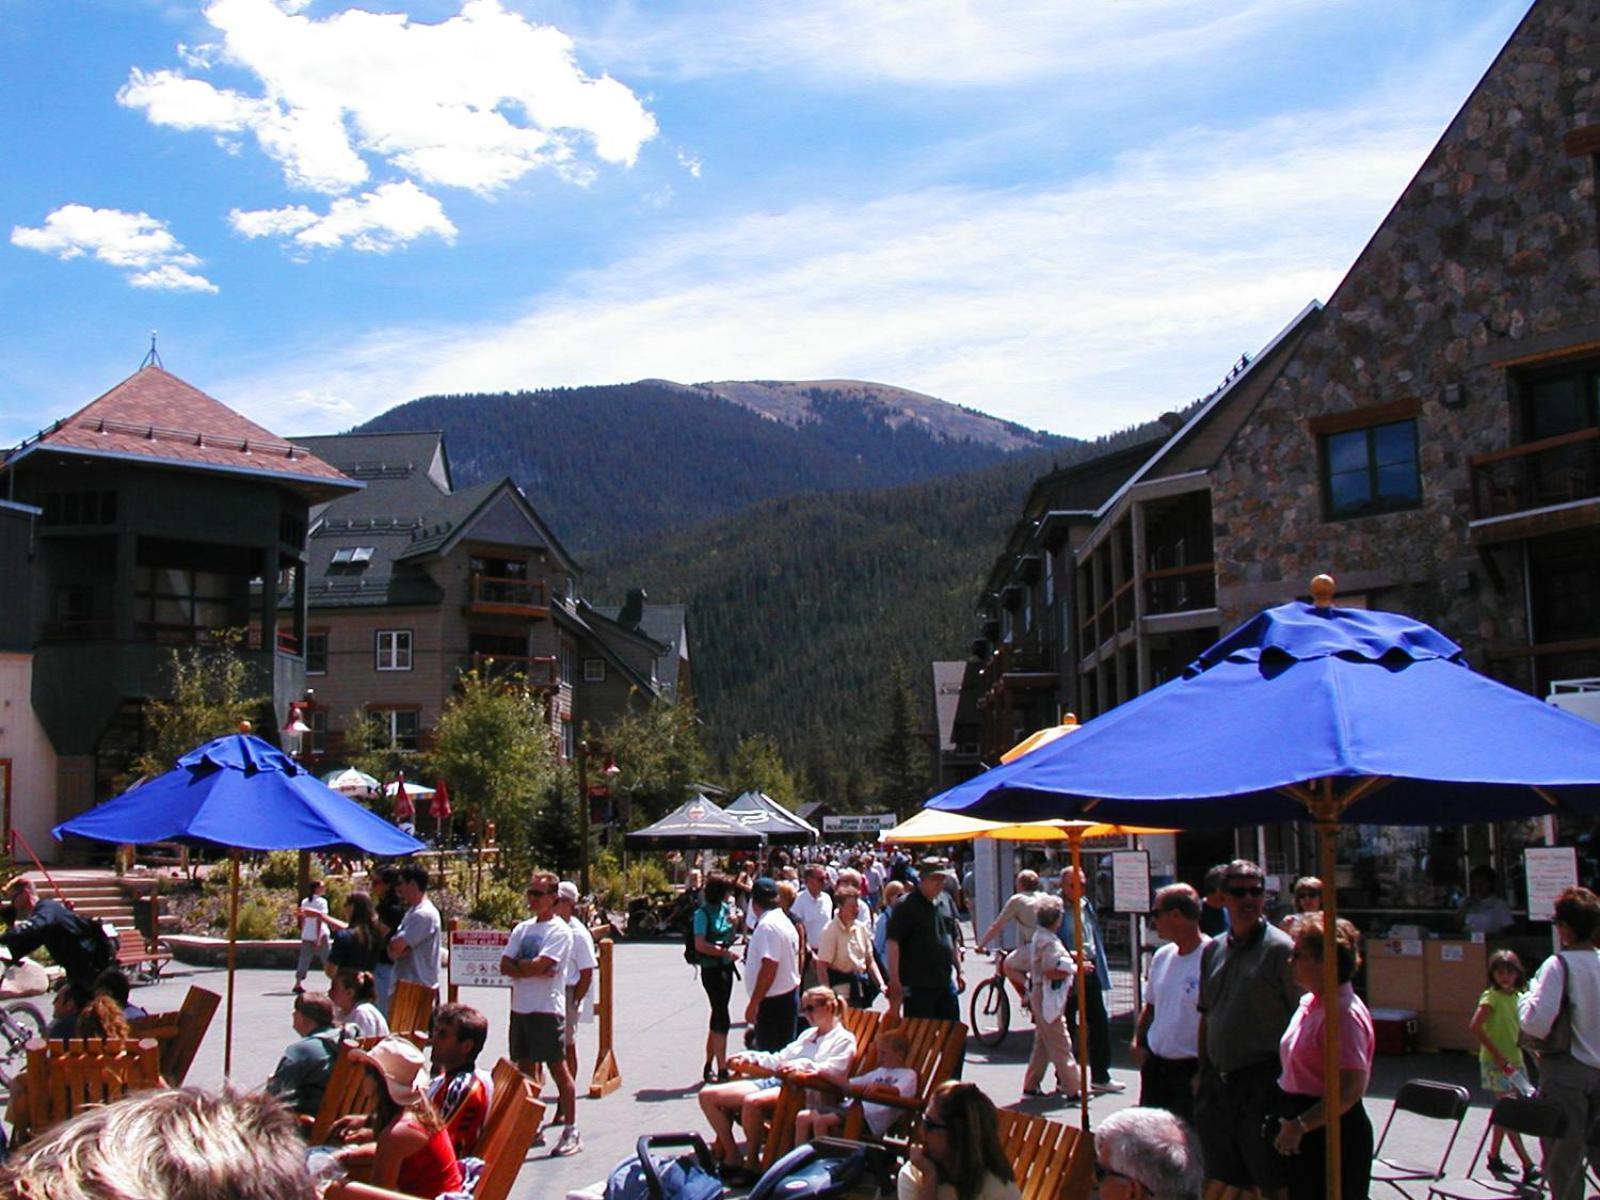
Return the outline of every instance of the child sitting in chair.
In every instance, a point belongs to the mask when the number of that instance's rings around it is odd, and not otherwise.
[[[909,1099],[915,1095],[918,1083],[916,1072],[905,1064],[911,1046],[905,1035],[897,1031],[880,1033],[876,1043],[879,1065],[873,1070],[849,1079],[847,1086],[848,1095],[863,1098],[863,1113],[869,1134],[874,1139],[880,1138],[904,1111],[891,1105],[871,1102],[874,1095],[892,1094]],[[796,1119],[797,1144],[836,1134],[844,1124],[844,1106],[801,1110]]]

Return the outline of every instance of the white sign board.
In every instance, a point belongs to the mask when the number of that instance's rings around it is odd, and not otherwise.
[[[1576,849],[1572,847],[1529,847],[1524,850],[1527,887],[1528,916],[1531,921],[1553,921],[1555,899],[1567,888],[1578,885]]]
[[[1151,906],[1150,861],[1148,851],[1114,851],[1110,856],[1112,865],[1113,911],[1120,913],[1149,913]]]
[[[823,831],[829,833],[876,833],[882,830],[893,828],[898,822],[894,813],[876,813],[833,816],[825,816],[822,820]]]
[[[456,986],[497,987],[511,987],[512,979],[500,973],[500,962],[509,939],[508,932],[493,930],[457,930],[449,934],[450,953],[449,964],[450,982]]]

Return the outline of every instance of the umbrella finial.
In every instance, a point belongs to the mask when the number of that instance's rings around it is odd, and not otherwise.
[[[248,734],[252,732],[253,727],[251,722],[247,719],[241,719],[238,724],[238,732],[242,734]]]
[[[1313,578],[1310,587],[1313,604],[1320,608],[1328,608],[1332,606],[1337,584],[1333,576],[1324,573]]]

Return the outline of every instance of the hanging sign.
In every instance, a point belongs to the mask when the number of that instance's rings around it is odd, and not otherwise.
[[[868,832],[875,833],[881,830],[893,828],[898,822],[895,814],[891,813],[826,816],[822,819],[823,831],[829,833],[859,833]]]
[[[1151,905],[1150,858],[1147,850],[1113,852],[1110,856],[1112,868],[1113,911],[1120,913],[1149,913]]]
[[[1524,849],[1528,913],[1530,921],[1553,921],[1555,900],[1565,889],[1578,885],[1578,873],[1575,847],[1528,847]]]

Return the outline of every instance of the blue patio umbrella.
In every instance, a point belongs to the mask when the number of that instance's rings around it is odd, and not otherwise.
[[[1401,614],[1332,607],[1334,581],[1321,575],[1313,583],[1314,603],[1290,603],[1259,613],[1204,652],[1180,677],[1089,722],[1075,733],[931,799],[928,807],[1011,821],[1088,816],[1122,823],[1190,828],[1223,827],[1311,818],[1317,823],[1322,875],[1335,877],[1335,840],[1338,824],[1444,825],[1548,815],[1560,809],[1600,814],[1600,727],[1471,671],[1459,646],[1432,627]],[[1330,1103],[1337,1112],[1337,1024],[1329,1022],[1325,1064]],[[1328,1125],[1329,1196],[1338,1195],[1338,1122]],[[1336,955],[1325,953],[1324,1000],[1336,1004]],[[1336,921],[1336,888],[1325,890],[1326,922]]]
[[[424,846],[363,807],[329,788],[285,753],[244,731],[207,742],[179,758],[174,769],[53,828],[56,838],[69,834],[119,844],[175,841],[230,850],[231,872],[225,1074],[231,1074],[231,1059],[240,851],[352,849],[385,856],[412,854]]]

